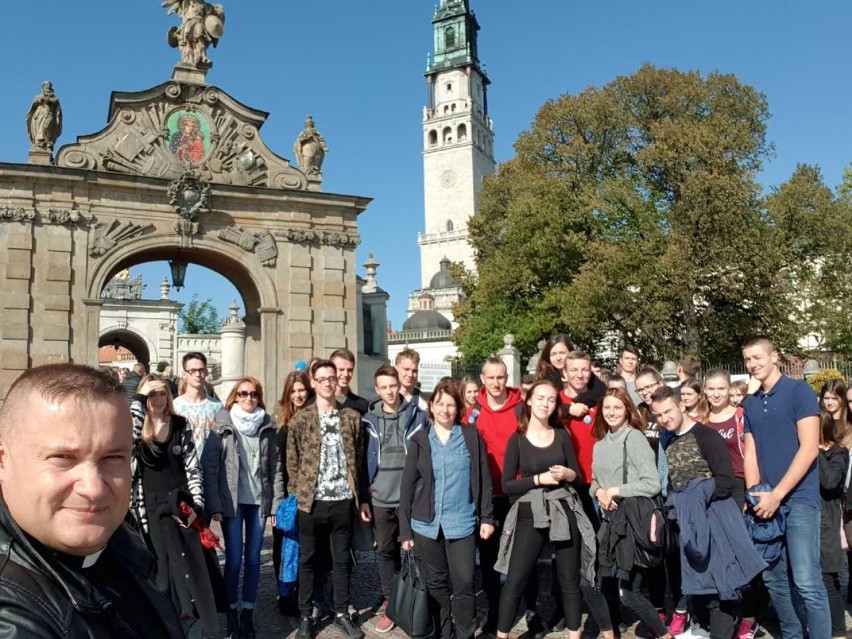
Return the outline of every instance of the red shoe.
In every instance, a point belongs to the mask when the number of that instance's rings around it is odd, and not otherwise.
[[[385,614],[378,621],[375,626],[375,632],[382,634],[390,632],[395,626],[395,623]]]
[[[741,621],[735,634],[735,639],[754,639],[756,633],[759,628],[759,626],[756,621],[750,621],[744,620]]]
[[[688,613],[680,613],[676,611],[672,615],[671,623],[668,626],[668,631],[673,637],[684,633],[689,626],[690,626]]]

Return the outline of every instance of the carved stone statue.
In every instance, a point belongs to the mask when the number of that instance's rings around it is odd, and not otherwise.
[[[305,122],[305,128],[299,135],[294,146],[294,153],[301,169],[305,174],[314,176],[321,175],[321,170],[325,155],[328,151],[324,138],[316,129],[312,116],[308,115]]]
[[[200,69],[209,69],[212,65],[212,61],[206,55],[207,48],[211,45],[216,46],[223,33],[225,17],[224,9],[221,4],[212,5],[202,0],[165,0],[161,6],[168,9],[168,16],[176,12],[181,19],[181,24],[177,27],[172,27],[168,33],[168,41],[171,46],[179,49],[182,63]]]
[[[60,103],[53,90],[52,83],[47,81],[42,84],[42,92],[36,96],[33,100],[27,116],[27,127],[33,150],[52,152],[56,141],[61,134],[62,128],[62,113]]]

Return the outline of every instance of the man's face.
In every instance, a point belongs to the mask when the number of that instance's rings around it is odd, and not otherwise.
[[[653,414],[655,415],[658,425],[669,431],[678,432],[682,426],[683,420],[683,413],[679,403],[673,398],[668,398],[664,400],[653,402],[651,406]]]
[[[623,351],[620,356],[619,361],[621,371],[630,374],[635,373],[639,363],[638,357],[634,354],[627,351]]]
[[[335,368],[328,366],[317,368],[312,384],[317,395],[328,401],[334,401],[337,390],[337,376]]]
[[[582,392],[587,388],[591,375],[591,364],[589,360],[583,359],[566,360],[566,378],[569,385],[575,392]]]
[[[395,366],[399,375],[402,389],[409,393],[411,392],[417,382],[419,373],[418,366],[411,358],[404,358]]]
[[[663,385],[663,382],[655,380],[653,376],[649,375],[643,375],[638,377],[635,381],[636,392],[646,405],[650,406],[650,400],[651,396],[655,390]]]
[[[375,391],[386,407],[395,407],[399,398],[400,384],[397,379],[389,375],[381,375],[376,378]]]
[[[18,422],[0,441],[0,486],[10,513],[22,530],[49,548],[74,556],[86,556],[101,550],[127,514],[131,487],[130,457],[132,424],[129,409],[123,398],[81,401],[69,398],[58,403],[46,401],[32,392]]]
[[[762,382],[769,378],[777,366],[778,360],[778,353],[774,350],[770,350],[765,344],[759,343],[743,350],[743,356],[745,365],[750,374],[759,381]]]
[[[204,390],[208,372],[206,366],[202,360],[198,359],[188,359],[184,366],[184,376],[187,381],[188,386],[196,390]]]
[[[487,392],[492,398],[497,399],[502,398],[506,391],[507,379],[507,375],[506,368],[499,364],[489,364],[485,364],[481,377],[481,381]]]
[[[337,371],[337,394],[344,395],[349,392],[350,383],[354,373],[354,364],[346,359],[338,357],[332,360],[336,367]]]

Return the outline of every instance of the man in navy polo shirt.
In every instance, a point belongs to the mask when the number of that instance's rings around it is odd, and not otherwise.
[[[778,615],[784,639],[801,639],[806,632],[793,604],[793,585],[803,601],[807,615],[807,635],[812,639],[829,639],[832,635],[827,597],[820,572],[820,499],[817,461],[819,441],[819,408],[816,395],[805,382],[783,376],[778,367],[779,354],[768,337],[760,336],[747,340],[743,345],[743,357],[749,373],[762,384],[759,390],[744,400],[744,469],[747,487],[765,483],[773,487],[771,491],[752,493],[760,499],[754,510],[759,517],[772,518],[781,507],[786,514],[785,551],[777,563],[764,571],[764,580]]]

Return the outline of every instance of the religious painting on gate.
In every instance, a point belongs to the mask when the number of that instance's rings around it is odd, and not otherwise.
[[[170,150],[178,160],[194,163],[201,162],[206,156],[211,147],[210,132],[210,126],[206,118],[198,112],[183,110],[179,110],[172,113],[167,120],[168,138],[168,145]]]

